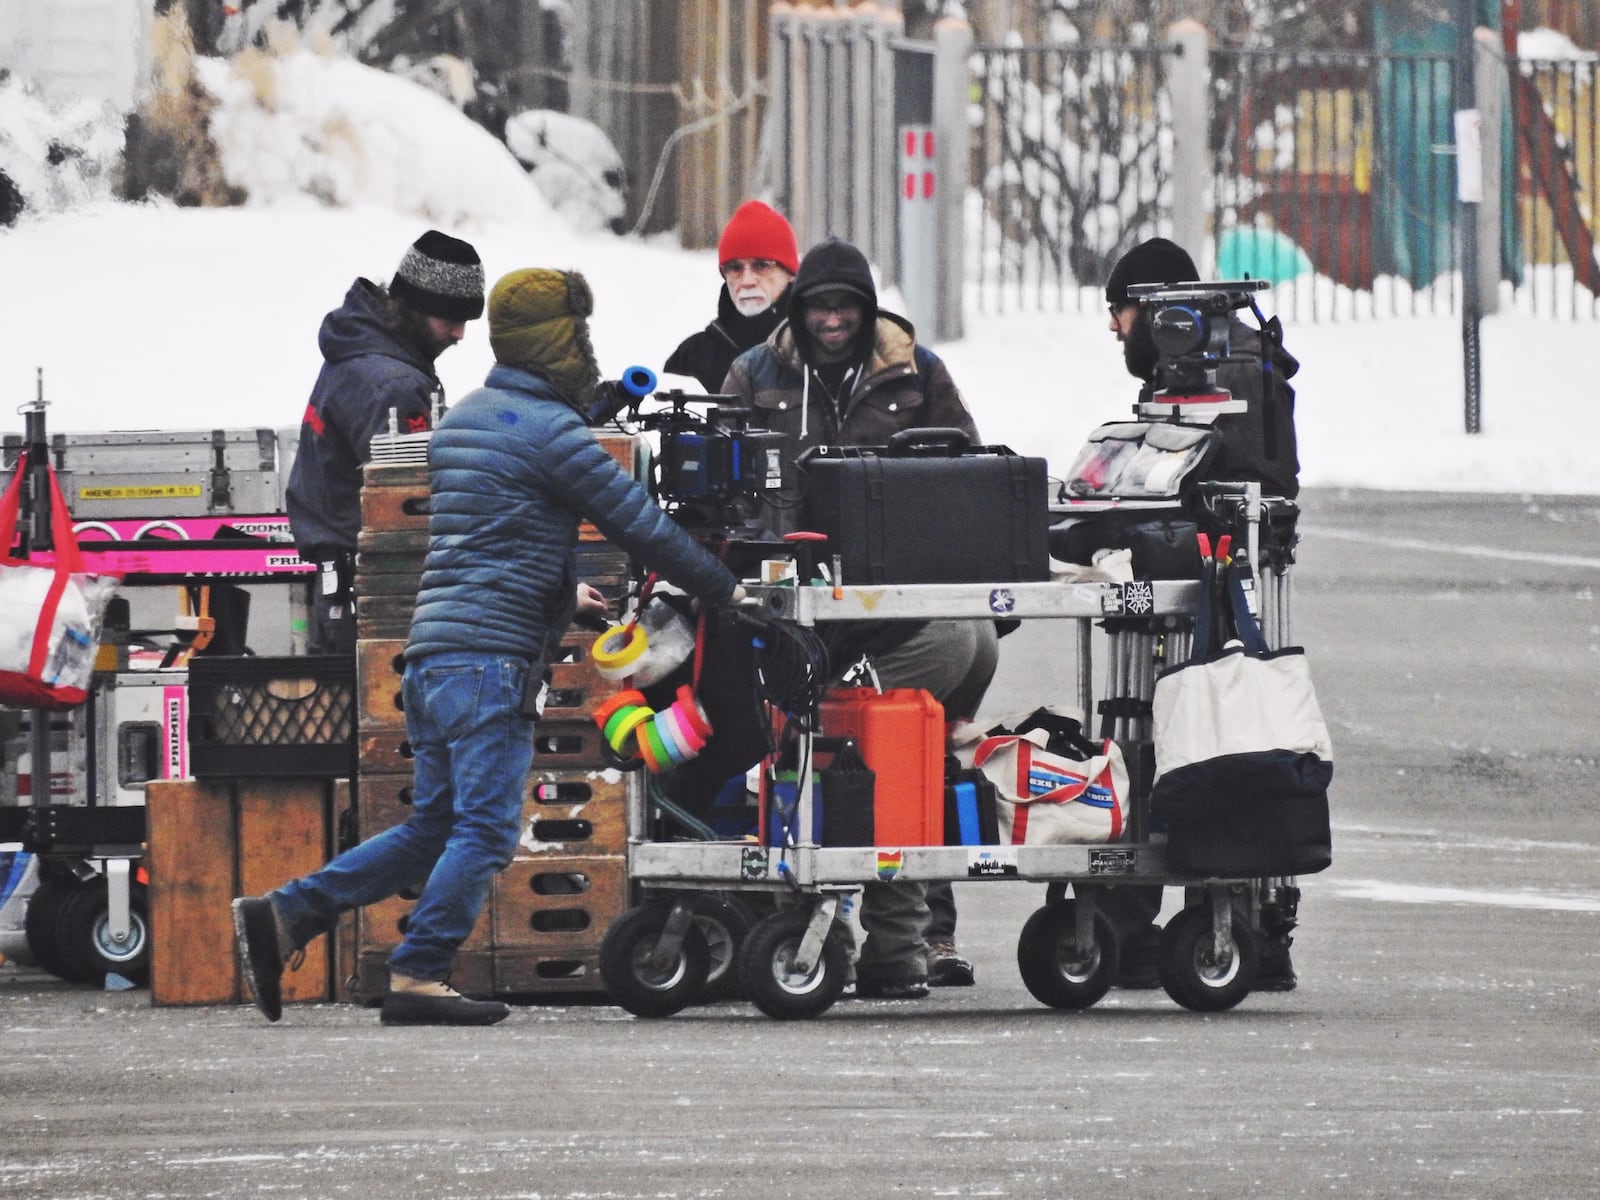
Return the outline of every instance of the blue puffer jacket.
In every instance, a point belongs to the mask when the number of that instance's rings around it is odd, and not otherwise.
[[[500,652],[547,660],[571,620],[576,584],[574,565],[580,518],[589,518],[610,541],[683,590],[713,605],[727,602],[737,584],[736,577],[685,533],[598,443],[590,429],[550,383],[519,369],[496,365],[483,386],[452,408],[433,432],[429,450],[430,498],[429,546],[406,654],[412,660],[437,652],[466,650]]]

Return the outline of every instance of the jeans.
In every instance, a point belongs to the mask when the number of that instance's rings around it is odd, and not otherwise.
[[[340,913],[379,901],[421,882],[422,892],[408,919],[402,941],[389,958],[390,971],[423,980],[447,979],[457,950],[470,933],[485,905],[494,875],[510,863],[519,838],[523,797],[533,758],[533,722],[519,712],[531,664],[510,655],[464,651],[432,655],[406,665],[403,688],[407,735],[414,754],[414,805],[409,819],[353,847],[313,874],[287,884],[270,897],[296,946],[334,928]]]

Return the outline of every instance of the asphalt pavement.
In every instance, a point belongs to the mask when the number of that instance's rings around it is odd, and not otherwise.
[[[814,1021],[774,1022],[739,1001],[689,1009],[667,1020],[641,1020],[607,1004],[528,1005],[491,1029],[383,1029],[372,1010],[337,1004],[292,1007],[276,1026],[246,1007],[152,1008],[147,992],[79,989],[14,965],[0,967],[0,1196],[13,1200],[462,1197],[477,1200],[919,1197],[1166,1197],[1577,1198],[1600,1195],[1600,668],[1600,501],[1415,495],[1308,493],[1296,585],[1296,618],[1335,741],[1335,865],[1306,880],[1294,957],[1302,982],[1293,993],[1254,993],[1233,1011],[1207,1015],[1181,1009],[1160,991],[1116,991],[1083,1013],[1045,1009],[1024,989],[1014,960],[1016,932],[1043,895],[1039,884],[959,883],[962,946],[977,963],[978,985],[915,1002],[843,1001]],[[1002,685],[1022,687],[1061,646],[1027,628],[1005,641]]]

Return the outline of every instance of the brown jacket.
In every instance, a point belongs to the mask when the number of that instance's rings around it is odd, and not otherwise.
[[[801,361],[787,320],[765,342],[735,359],[721,392],[741,397],[754,413],[752,424],[789,435],[796,455],[814,445],[877,446],[886,444],[892,435],[909,428],[951,427],[962,430],[974,444],[979,441],[975,423],[944,363],[931,351],[917,345],[911,325],[901,317],[880,311],[877,317],[874,346],[865,366],[842,400],[842,419],[833,399],[814,374],[806,386],[807,369]],[[802,437],[801,398],[808,405]]]

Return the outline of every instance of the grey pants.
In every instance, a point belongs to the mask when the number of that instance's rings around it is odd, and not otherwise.
[[[873,665],[882,688],[922,688],[943,704],[947,721],[970,717],[976,711],[998,665],[998,645],[992,621],[933,620],[910,639],[886,653],[873,657]],[[954,899],[948,884],[895,881],[866,884],[859,917],[865,934],[857,970],[884,979],[925,978],[927,942],[953,940],[956,920]],[[930,927],[930,899],[935,906],[934,925]]]

